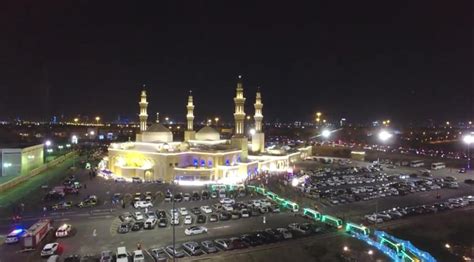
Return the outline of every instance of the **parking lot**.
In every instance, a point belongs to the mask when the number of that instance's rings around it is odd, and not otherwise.
[[[287,210],[280,210],[268,200],[256,195],[248,194],[244,191],[239,194],[218,196],[213,194],[210,189],[203,187],[181,187],[167,184],[147,183],[126,183],[90,176],[86,169],[67,177],[80,186],[77,193],[66,193],[63,199],[42,200],[43,205],[39,205],[32,210],[28,210],[29,216],[22,219],[19,224],[27,228],[44,215],[53,218],[55,228],[64,224],[71,225],[72,229],[69,237],[57,238],[51,235],[42,244],[58,241],[60,248],[58,252],[62,258],[77,254],[93,261],[99,257],[102,251],[109,250],[115,253],[120,246],[124,246],[130,254],[139,247],[144,251],[144,255],[150,262],[154,250],[164,248],[167,255],[172,255],[166,247],[173,243],[173,235],[177,247],[186,242],[193,241],[201,242],[207,240],[217,244],[214,240],[228,241],[230,237],[234,237],[227,248],[217,245],[217,251],[245,248],[262,244],[276,242],[280,236],[279,231],[269,230],[264,234],[265,229],[287,228],[290,224],[308,222],[303,218],[295,215]],[[20,258],[26,261],[37,261],[41,247],[31,252],[22,252],[19,244],[1,246],[0,253],[6,254],[6,258]],[[201,226],[206,228],[207,232],[197,235],[186,235],[184,230],[193,226]],[[248,232],[252,238],[258,236],[258,242],[241,241],[239,237]],[[179,214],[175,227],[171,226],[173,203]],[[155,224],[149,229],[143,229],[149,218],[156,218]],[[48,189],[40,189],[43,199],[53,187],[64,185],[49,185]],[[151,204],[137,208],[133,205],[138,201]],[[127,224],[128,229],[120,233],[119,229],[123,224]],[[176,201],[167,201],[168,191]],[[160,226],[160,218],[166,218],[166,223]],[[192,255],[186,250],[183,255]],[[59,210],[57,206],[66,206]],[[4,232],[9,233],[10,228]],[[42,210],[47,206],[47,211]]]

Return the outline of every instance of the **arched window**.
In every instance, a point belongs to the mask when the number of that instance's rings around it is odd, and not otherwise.
[[[226,159],[225,164],[226,166],[230,166],[230,160],[228,159]]]
[[[208,167],[212,167],[213,163],[212,164],[212,160],[208,160]]]
[[[202,158],[201,163],[201,167],[205,167],[206,165],[205,159],[204,161]]]
[[[197,167],[198,165],[198,160],[197,159],[193,159],[193,166]]]

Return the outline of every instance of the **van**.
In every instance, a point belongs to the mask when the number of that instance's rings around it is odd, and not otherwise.
[[[128,254],[125,247],[118,247],[117,250],[117,254],[116,258],[117,256],[116,262],[128,262]]]

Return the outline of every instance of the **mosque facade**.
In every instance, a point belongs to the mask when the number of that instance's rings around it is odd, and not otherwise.
[[[244,110],[245,100],[242,82],[239,75],[234,101],[235,105],[234,119],[235,123],[233,135],[230,139],[221,139],[220,132],[209,126],[205,126],[198,131],[194,130],[194,102],[192,93],[189,94],[186,109],[186,128],[184,132],[184,141],[174,141],[172,132],[161,123],[154,123],[148,126],[148,115],[147,110],[148,104],[146,90],[141,91],[139,106],[140,131],[136,136],[136,140],[120,143],[112,143],[108,150],[108,155],[101,164],[109,173],[126,179],[137,178],[144,180],[159,180],[169,182],[173,181],[179,184],[232,183],[239,183],[263,171],[286,171],[294,162],[311,155],[311,147],[294,148],[283,150],[266,150],[265,145],[265,136],[262,127],[263,115],[262,111],[263,105],[260,90],[257,91],[254,107],[255,132],[252,132],[250,139],[245,135],[245,127],[244,123],[246,115]]]

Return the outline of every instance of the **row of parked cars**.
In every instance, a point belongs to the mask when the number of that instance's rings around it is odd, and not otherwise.
[[[150,249],[149,252],[156,261],[166,261],[173,257],[180,258],[187,256],[196,256],[224,251],[249,248],[261,245],[274,243],[290,239],[299,236],[305,236],[323,231],[322,229],[311,224],[307,223],[302,224],[292,223],[286,228],[278,228],[274,229],[270,228],[229,238],[222,238],[211,240],[206,240],[199,242],[193,241],[177,244],[175,246],[171,245],[159,248]]]
[[[448,199],[448,201],[438,202],[434,204],[428,205],[422,205],[406,207],[398,207],[376,213],[370,214],[365,216],[366,220],[371,223],[380,223],[391,220],[398,219],[409,216],[417,215],[426,214],[449,210],[464,207],[474,203],[474,196],[470,195],[461,197]]]

